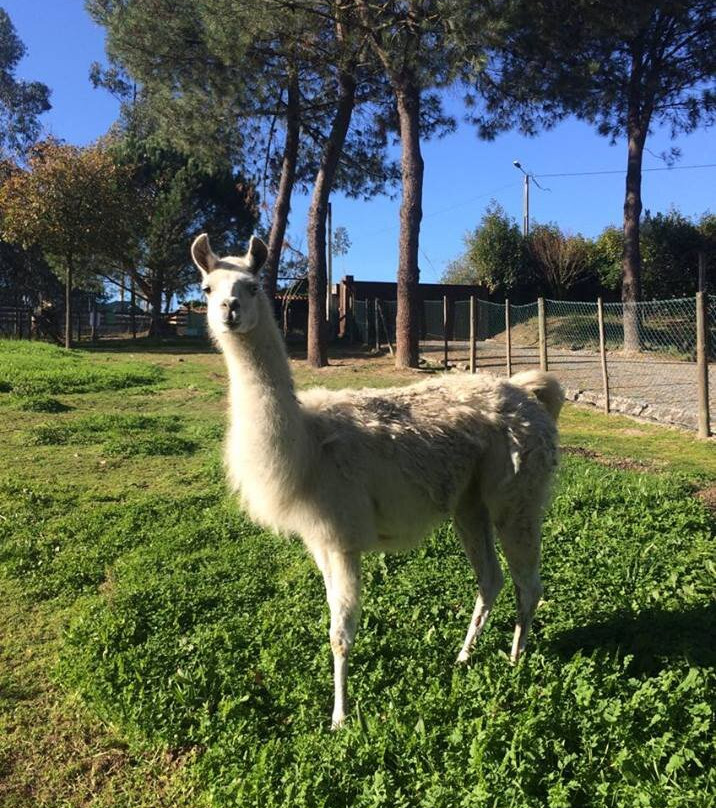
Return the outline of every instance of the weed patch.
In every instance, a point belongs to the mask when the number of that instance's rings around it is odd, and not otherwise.
[[[129,457],[134,456],[173,455],[191,453],[198,448],[197,442],[181,435],[184,424],[180,416],[165,416],[130,414],[97,414],[77,418],[60,423],[56,422],[38,425],[30,433],[30,440],[37,445],[86,445],[97,444],[104,454]]]
[[[57,413],[66,412],[72,409],[72,407],[50,396],[42,395],[30,395],[32,396],[19,397],[13,402],[18,409],[25,412],[46,413]]]

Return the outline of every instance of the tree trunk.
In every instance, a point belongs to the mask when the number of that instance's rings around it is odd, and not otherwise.
[[[263,286],[266,294],[272,302],[276,291],[279,263],[289,214],[291,197],[296,175],[300,130],[300,103],[298,79],[296,72],[292,72],[289,80],[286,122],[286,134],[278,192],[275,200],[268,242],[268,253],[263,276]]]
[[[418,291],[419,275],[418,256],[420,224],[422,217],[422,195],[424,164],[421,153],[419,133],[420,99],[420,90],[417,84],[407,81],[395,89],[400,129],[401,151],[402,199],[400,213],[399,261],[397,282],[396,367],[417,367],[419,358],[419,327],[420,323]]]
[[[67,256],[66,272],[65,308],[65,330],[64,341],[66,350],[72,348],[72,296],[73,274],[73,261],[71,256]]]
[[[151,290],[149,301],[151,306],[151,315],[149,331],[149,336],[158,338],[162,336],[163,332],[162,309],[163,277],[163,272],[159,270],[152,275]]]
[[[641,196],[642,160],[648,122],[644,123],[639,109],[640,105],[637,91],[633,89],[630,95],[627,126],[628,142],[628,156],[624,210],[624,236],[622,282],[623,321],[624,335],[624,350],[637,351],[641,349],[640,320],[637,302],[641,300],[640,218],[642,208]],[[634,87],[639,79],[635,76],[631,82]]]
[[[356,82],[349,72],[342,71],[339,75],[340,90],[336,112],[329,136],[324,145],[320,166],[315,180],[313,196],[309,213],[308,234],[308,281],[309,285],[307,355],[309,366],[322,367],[327,364],[326,279],[326,221],[328,202],[338,163],[348,130],[355,101]]]
[[[135,306],[136,308],[136,300],[135,281],[133,276],[131,280],[130,303],[130,319],[132,335],[132,339],[136,340],[137,334]]]
[[[95,342],[97,338],[97,294],[93,292],[91,297],[90,324],[90,336],[91,342]]]

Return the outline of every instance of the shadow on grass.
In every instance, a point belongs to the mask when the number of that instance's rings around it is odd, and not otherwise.
[[[170,337],[159,339],[151,337],[139,337],[135,340],[129,338],[115,339],[111,338],[90,342],[75,343],[74,349],[91,353],[120,353],[201,354],[215,354],[219,352],[208,338],[194,337]],[[328,344],[329,363],[333,360],[362,358],[369,359],[376,356],[367,346],[340,342]],[[289,341],[286,346],[289,355],[292,359],[305,360],[307,356],[305,342]]]
[[[655,673],[667,666],[670,660],[681,658],[696,666],[707,667],[716,665],[716,602],[678,612],[651,609],[636,615],[628,613],[616,614],[608,620],[569,630],[553,638],[552,647],[562,658],[569,658],[579,651],[589,654],[596,650],[634,656],[630,668],[635,673]]]
[[[180,337],[171,337],[160,339],[149,337],[139,337],[135,340],[130,338],[124,339],[101,339],[93,343],[89,342],[76,343],[73,348],[90,353],[138,353],[189,354],[213,354],[218,352],[208,338]]]

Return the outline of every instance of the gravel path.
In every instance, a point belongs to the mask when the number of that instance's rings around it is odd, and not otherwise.
[[[649,357],[634,359],[607,354],[610,391],[610,406],[613,411],[696,430],[698,422],[697,381],[695,363]],[[603,385],[600,358],[598,354],[583,350],[572,351],[548,348],[548,368],[557,374],[565,388],[569,399],[603,407]],[[477,343],[477,357],[478,367],[501,375],[506,373],[505,350],[504,343],[485,341]],[[540,366],[537,347],[514,347],[512,351],[512,372]],[[468,343],[450,343],[449,359],[452,364],[462,365],[469,360]],[[716,419],[716,364],[709,365],[709,383],[712,432]],[[441,361],[443,354],[442,343],[421,343],[421,354],[432,362]]]

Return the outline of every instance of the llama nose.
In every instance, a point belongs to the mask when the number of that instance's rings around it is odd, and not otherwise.
[[[239,309],[239,299],[232,297],[223,301],[222,306],[225,312],[224,316],[227,323],[232,325],[236,323],[238,319]]]

